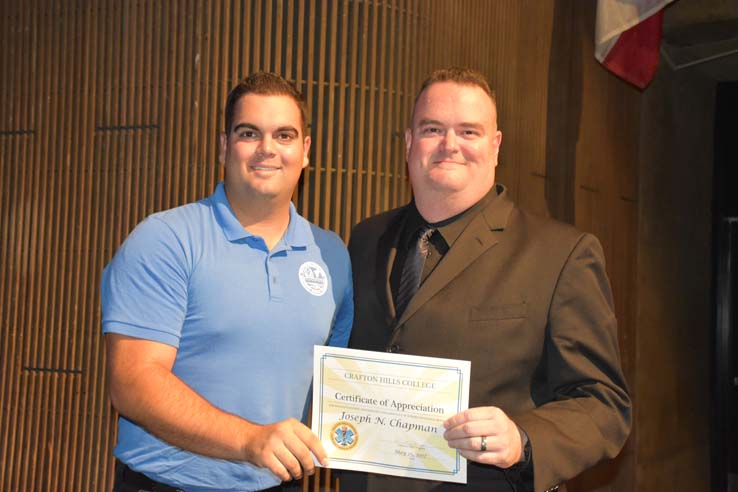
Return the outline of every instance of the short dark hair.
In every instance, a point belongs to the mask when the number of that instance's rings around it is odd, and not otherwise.
[[[483,74],[477,70],[463,67],[448,67],[434,70],[431,74],[422,84],[416,95],[413,108],[414,115],[414,108],[423,92],[432,84],[442,82],[453,82],[462,85],[467,85],[479,87],[489,96],[496,107],[496,101],[495,92],[491,88]]]
[[[227,99],[225,109],[225,133],[229,134],[231,130],[236,105],[240,98],[248,94],[269,95],[283,95],[291,97],[295,102],[299,108],[301,119],[303,136],[307,133],[307,107],[302,96],[295,86],[278,74],[269,72],[256,72],[241,80],[230,92]]]

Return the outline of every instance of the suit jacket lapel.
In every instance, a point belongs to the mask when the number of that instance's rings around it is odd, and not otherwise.
[[[482,254],[496,244],[506,224],[514,204],[508,199],[504,190],[474,217],[433,271],[426,279],[410,302],[398,323],[398,327],[403,323]]]

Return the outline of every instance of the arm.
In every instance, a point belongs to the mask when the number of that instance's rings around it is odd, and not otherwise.
[[[262,467],[267,467],[282,480],[300,478],[303,470],[308,474],[314,473],[313,454],[325,465],[326,454],[316,436],[299,421],[292,419],[268,425],[258,425],[216,408],[191,389],[171,371],[176,355],[176,348],[161,343],[113,334],[106,334],[106,345],[110,395],[113,405],[122,415],[138,423],[158,437],[176,446],[199,454],[230,460],[245,460]]]
[[[571,478],[605,458],[612,458],[619,452],[628,434],[630,426],[630,401],[620,367],[615,320],[601,246],[593,236],[583,235],[564,264],[553,292],[546,328],[546,337],[540,365],[545,377],[530,388],[537,407],[530,412],[509,416],[497,407],[473,408],[451,417],[446,423],[446,436],[450,446],[460,449],[462,455],[474,461],[506,468],[523,460],[520,429],[524,429],[530,440],[536,492],[541,491]],[[487,436],[487,452],[480,452],[482,436]]]
[[[328,346],[347,347],[351,333],[352,328],[354,311],[353,284],[351,266],[347,255],[346,260],[346,267],[347,273],[345,281],[345,287],[340,305],[338,308],[327,344]]]
[[[563,267],[552,296],[541,363],[545,379],[532,387],[533,397],[538,406],[533,411],[511,417],[529,436],[533,452],[535,490],[540,491],[572,478],[606,458],[613,458],[620,452],[630,431],[631,419],[631,402],[620,364],[620,354],[617,335],[617,326],[610,287],[605,271],[604,255],[600,243],[594,236],[584,235],[573,249]]]
[[[249,461],[257,466],[266,467],[284,481],[313,471],[311,452],[321,461],[325,460],[325,454],[318,440],[305,426],[292,419],[269,425],[256,425],[240,417],[220,410],[204,399],[172,372],[188,302],[189,276],[197,255],[164,221],[149,219],[138,226],[125,242],[103,274],[101,294],[111,402],[120,413],[161,439],[188,451],[218,458]]]

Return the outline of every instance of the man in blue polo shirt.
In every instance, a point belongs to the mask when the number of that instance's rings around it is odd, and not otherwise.
[[[280,483],[314,473],[314,458],[326,465],[326,453],[316,436],[300,420],[306,406],[311,381],[313,344],[347,346],[353,314],[351,268],[345,246],[337,235],[314,226],[298,215],[290,200],[303,168],[307,166],[309,149],[304,102],[293,86],[277,75],[257,72],[242,81],[230,92],[225,110],[226,130],[221,136],[220,159],[225,168],[225,180],[217,186],[213,195],[200,201],[150,216],[133,231],[102,274],[102,319],[106,342],[110,397],[119,414],[115,492],[179,490],[190,492],[280,490]]]

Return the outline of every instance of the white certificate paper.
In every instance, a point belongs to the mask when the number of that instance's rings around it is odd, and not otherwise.
[[[443,436],[443,421],[468,407],[470,362],[455,360],[320,346],[314,346],[314,385],[312,415],[312,429],[321,441],[328,455],[331,468],[351,470],[466,484],[467,463],[457,450],[450,448]]]

